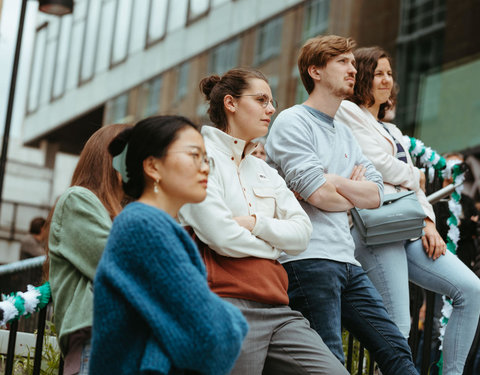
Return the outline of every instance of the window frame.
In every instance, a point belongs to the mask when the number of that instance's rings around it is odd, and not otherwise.
[[[170,0],[162,0],[167,2],[165,13],[165,20],[163,32],[161,36],[153,39],[151,39],[149,33],[153,15],[152,9],[154,0],[149,0],[148,13],[148,17],[146,31],[145,46],[145,50],[160,42],[164,40],[167,34],[168,24],[168,17],[170,10]]]
[[[114,61],[114,57],[115,43],[116,41],[115,36],[117,33],[117,29],[119,24],[120,2],[122,0],[115,0],[116,4],[115,17],[113,29],[113,35],[111,43],[110,55],[109,62],[109,70],[123,63],[128,59],[130,47],[131,33],[132,24],[133,20],[133,16],[134,0],[130,0],[130,12],[126,34],[125,56],[118,61]]]
[[[197,21],[202,18],[207,16],[211,10],[212,6],[212,0],[206,0],[207,2],[207,6],[206,10],[196,15],[192,15],[191,5],[192,1],[196,1],[194,0],[188,0],[187,8],[186,27]]]
[[[28,91],[26,103],[26,114],[29,115],[34,113],[38,110],[40,102],[40,94],[43,80],[44,76],[42,73],[45,65],[45,61],[47,44],[48,34],[48,26],[49,22],[45,21],[36,28],[35,35],[33,53],[33,57],[31,61],[29,81],[28,87]],[[35,94],[35,104],[32,109],[30,106],[31,98],[30,94],[32,91],[32,85],[34,77],[34,68],[36,64],[41,64],[39,71],[39,82],[38,87]],[[36,53],[39,40],[39,32],[45,32],[43,47],[38,47],[43,49],[43,53],[41,61],[36,61],[37,53]]]

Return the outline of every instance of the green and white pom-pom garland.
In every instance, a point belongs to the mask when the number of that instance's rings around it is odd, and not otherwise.
[[[21,316],[28,316],[44,307],[49,303],[51,294],[50,285],[48,281],[42,285],[37,287],[28,284],[26,292],[17,292],[10,295],[2,295],[2,301],[0,301],[0,326],[4,326],[8,323],[18,320]]]
[[[446,220],[449,227],[447,238],[447,249],[454,254],[456,254],[457,246],[460,236],[460,232],[458,228],[459,218],[462,213],[462,208],[460,203],[461,193],[463,189],[464,173],[461,169],[460,161],[447,161],[447,167],[445,170],[444,178],[452,178],[454,186],[458,184],[451,196],[451,198],[448,203],[450,214],[449,218]]]
[[[442,172],[446,166],[446,162],[444,158],[439,154],[435,151],[430,148],[425,146],[423,142],[417,139],[405,135],[404,140],[406,144],[410,145],[409,150],[410,155],[415,158],[419,159],[422,164],[429,168],[432,167],[439,172],[439,177],[443,178]]]
[[[454,185],[458,185],[452,194],[448,204],[450,214],[447,221],[449,227],[446,244],[448,250],[456,256],[457,245],[460,237],[459,224],[459,217],[463,211],[460,203],[461,193],[463,189],[464,172],[461,169],[459,161],[447,161],[435,151],[430,148],[425,146],[423,142],[412,137],[404,136],[404,141],[410,145],[409,151],[412,157],[419,158],[420,162],[428,168],[437,171],[439,176],[442,180],[452,178]],[[439,350],[442,351],[443,347],[443,339],[448,321],[453,309],[452,302],[450,298],[442,296],[444,303],[442,309],[442,316],[440,320],[440,340],[441,344]],[[439,368],[439,375],[442,375],[443,363],[443,352],[437,365]]]

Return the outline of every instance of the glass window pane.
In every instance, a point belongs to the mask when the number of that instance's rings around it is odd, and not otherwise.
[[[148,26],[148,44],[152,43],[160,39],[165,35],[166,29],[167,20],[168,2],[167,0],[151,0],[151,8]]]
[[[81,69],[80,82],[88,80],[93,77],[95,56],[98,38],[98,31],[100,15],[101,3],[99,0],[90,0],[89,5],[87,23],[85,30],[85,38],[83,42],[82,62]]]
[[[210,4],[210,0],[189,0],[189,8],[188,12],[189,16],[189,20],[191,20],[196,18],[204,14],[208,11]]]
[[[28,112],[33,112],[38,108],[39,98],[39,93],[43,76],[42,71],[43,70],[46,47],[47,28],[43,27],[37,31],[35,41],[32,64],[31,69],[30,80],[28,93],[27,108]]]
[[[85,33],[85,24],[87,20],[83,19],[78,21],[74,21],[72,29],[72,36],[70,46],[70,57],[68,62],[68,66],[66,82],[66,90],[75,88],[78,84],[79,73],[80,66],[82,47],[83,38]]]
[[[315,0],[308,5],[305,9],[304,23],[303,38],[304,40],[326,32],[328,28],[328,24],[330,5],[330,0]]]
[[[149,11],[149,1],[136,1],[133,10],[133,16],[132,25],[130,33],[130,41],[129,52],[132,53],[141,51],[145,47],[146,41],[146,28],[148,27]]]
[[[114,107],[113,116],[114,114],[113,121],[113,122],[117,122],[121,121],[125,119],[128,113],[128,101],[129,97],[128,93],[126,93],[116,98]]]
[[[82,1],[76,1],[74,7],[73,18],[74,16],[74,22],[78,20],[81,20],[86,18],[88,9],[88,0],[84,0]]]
[[[105,118],[105,123],[108,124],[119,123],[125,120],[127,116],[128,112],[128,106],[129,94],[125,93],[113,99],[107,103],[107,112]]]
[[[210,57],[210,66],[209,70],[212,73],[222,74],[228,70],[237,66],[238,64],[238,54],[240,43],[239,39],[234,39],[234,40],[223,44],[212,50]]]
[[[186,20],[188,3],[187,0],[175,0],[170,3],[169,16],[167,25],[168,31],[170,31],[186,26]]]
[[[96,73],[108,70],[110,66],[110,53],[112,46],[115,14],[117,0],[103,0],[101,15],[99,35],[97,35],[98,41],[96,65],[95,71]]]
[[[60,26],[60,18],[55,16],[47,16],[48,22],[47,34],[47,38],[48,40],[55,39],[58,37]]]
[[[130,28],[132,11],[132,0],[118,0],[117,9],[117,14],[115,30],[114,35],[112,57],[112,64],[123,61],[127,56],[128,40],[130,32]]]
[[[144,117],[152,116],[158,113],[159,111],[160,104],[159,104],[163,80],[161,76],[149,81],[146,88],[147,92],[146,95],[147,95],[145,108],[143,113]]]
[[[280,17],[268,22],[264,25],[258,30],[257,39],[257,45],[255,59],[255,63],[259,64],[263,62],[272,57],[276,56],[280,53],[281,45],[281,38],[283,22],[283,18]]]
[[[177,91],[177,95],[176,100],[180,100],[184,97],[185,97],[188,91],[188,81],[189,71],[190,66],[189,62],[184,62],[179,68],[178,72]]]
[[[51,92],[53,83],[53,78],[55,58],[57,46],[58,43],[56,39],[54,39],[47,41],[46,49],[45,62],[42,71],[42,82],[40,90],[40,97],[39,104],[48,104],[50,100],[51,96]]]
[[[52,95],[52,99],[56,98],[60,96],[64,93],[65,89],[65,82],[67,70],[68,62],[68,57],[69,51],[71,44],[71,36],[73,16],[69,15],[61,18],[61,27],[59,36],[56,56],[55,69],[53,88]]]

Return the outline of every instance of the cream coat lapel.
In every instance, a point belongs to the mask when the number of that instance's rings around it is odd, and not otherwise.
[[[360,107],[365,116],[368,117],[368,121],[366,122],[373,130],[377,132],[383,137],[390,142],[391,145],[393,150],[393,155],[396,155],[397,151],[397,147],[395,142],[392,137],[389,133],[375,118],[365,107],[361,106]]]

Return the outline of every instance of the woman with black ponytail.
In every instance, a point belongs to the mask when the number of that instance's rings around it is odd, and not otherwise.
[[[205,199],[210,166],[203,140],[195,125],[186,118],[178,116],[157,116],[143,120],[114,139],[109,148],[113,157],[113,165],[121,174],[125,193],[136,200],[125,207],[115,220],[95,278],[93,339],[90,374],[173,374],[196,373],[218,375],[229,373],[239,353],[247,328],[247,323],[238,309],[221,299],[209,290],[204,266],[195,245],[187,233],[175,220],[179,210],[185,203],[198,203]]]

